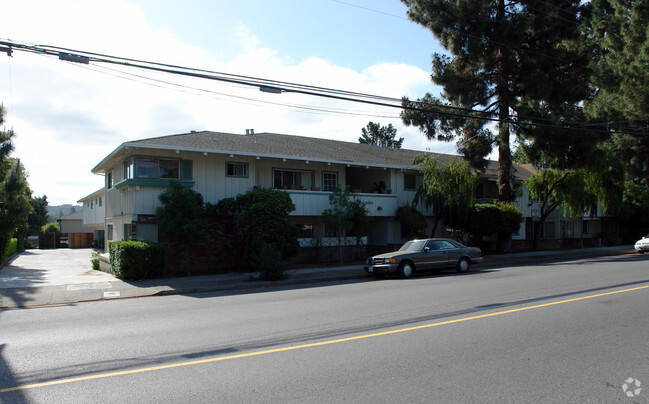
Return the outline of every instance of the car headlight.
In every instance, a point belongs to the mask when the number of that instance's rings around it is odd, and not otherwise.
[[[392,257],[393,258],[384,258],[384,264],[396,263],[396,258]]]

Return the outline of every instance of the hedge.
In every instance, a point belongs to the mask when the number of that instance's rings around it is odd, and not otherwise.
[[[0,265],[6,262],[8,258],[17,253],[17,247],[18,241],[16,238],[12,238],[8,244],[6,249],[0,261]]]
[[[163,275],[166,262],[166,249],[163,245],[149,243],[141,241],[118,241],[109,243],[109,260],[112,273],[118,278],[128,280],[134,280],[158,277]]]

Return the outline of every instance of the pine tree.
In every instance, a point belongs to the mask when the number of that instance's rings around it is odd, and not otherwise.
[[[609,147],[626,165],[626,175],[633,185],[649,189],[649,68],[649,35],[647,29],[649,25],[649,5],[648,1],[626,0],[592,0],[593,12],[591,23],[591,36],[598,45],[600,56],[594,64],[593,80],[598,90],[592,102],[588,105],[587,110],[594,118],[609,122],[608,127],[622,133],[613,134]]]
[[[377,123],[369,122],[366,128],[362,128],[362,136],[358,138],[359,143],[377,145],[375,146],[390,148],[401,148],[404,138],[400,138],[399,140],[395,140],[397,132],[397,129],[390,124],[387,126],[382,126]]]
[[[587,55],[579,45],[580,35],[579,26],[589,6],[577,0],[519,1],[497,0],[452,1],[448,0],[402,0],[409,8],[407,17],[432,31],[451,55],[434,54],[432,81],[444,89],[440,99],[428,94],[415,102],[404,97],[402,119],[405,124],[418,126],[430,140],[450,141],[459,136],[458,149],[472,164],[473,168],[483,168],[486,164],[486,156],[491,153],[494,143],[498,146],[499,162],[498,184],[500,201],[510,201],[514,199],[511,141],[510,137],[522,135],[526,117],[523,113],[543,113],[555,120],[587,97],[589,88],[583,79],[587,66]],[[496,130],[492,130],[492,122],[496,122]]]

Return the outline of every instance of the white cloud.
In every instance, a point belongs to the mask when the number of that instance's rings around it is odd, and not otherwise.
[[[370,121],[393,125],[398,128],[398,136],[405,137],[404,147],[455,152],[452,144],[429,143],[417,129],[404,127],[398,117],[399,110],[288,93],[279,95],[262,93],[256,88],[119,68],[122,72],[146,76],[183,86],[148,81],[138,77],[119,78],[124,74],[106,70],[106,66],[73,64],[16,51],[13,58],[0,65],[0,101],[8,108],[7,124],[17,132],[15,155],[21,159],[30,175],[29,182],[36,195],[46,194],[52,204],[75,202],[103,186],[103,178],[91,174],[89,170],[123,141],[200,130],[208,130],[242,133],[249,127],[259,132],[273,132],[356,142],[362,128]],[[21,42],[36,42],[104,53],[291,82],[397,97],[404,95],[421,96],[430,85],[429,73],[413,66],[394,63],[377,64],[360,71],[337,66],[334,62],[313,57],[298,61],[271,49],[261,48],[259,39],[241,23],[236,33],[243,44],[241,54],[224,65],[209,58],[201,49],[182,43],[163,30],[148,29],[146,18],[138,9],[121,1],[79,2],[22,1],[3,4],[4,14],[13,16],[2,23],[0,38],[10,37]],[[321,109],[331,109],[345,114],[334,114]]]

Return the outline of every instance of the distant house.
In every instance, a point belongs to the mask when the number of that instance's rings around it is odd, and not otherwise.
[[[84,226],[83,221],[83,217],[84,213],[81,211],[60,217],[57,221],[59,224],[61,234],[62,233],[78,233],[87,232]]]
[[[364,144],[297,136],[253,132],[243,135],[203,131],[124,142],[98,163],[91,172],[105,176],[104,188],[80,200],[84,206],[84,224],[94,226],[95,238],[107,241],[132,239],[158,241],[158,228],[155,210],[160,204],[158,197],[173,180],[202,194],[205,202],[216,203],[222,199],[244,193],[256,187],[281,189],[288,193],[297,208],[291,215],[300,232],[302,246],[309,246],[314,239],[326,239],[327,231],[320,215],[329,207],[329,195],[338,186],[349,186],[360,199],[368,203],[370,226],[366,242],[370,245],[383,246],[404,242],[400,224],[395,218],[396,209],[411,202],[423,178],[412,162],[421,151],[385,148]],[[596,218],[567,219],[562,217],[551,217],[544,227],[544,235],[549,238],[564,236],[596,237],[600,228]],[[518,233],[512,238],[521,245],[532,238],[535,219],[535,201],[530,201],[526,188],[524,186],[516,202],[526,218]],[[476,189],[477,200],[497,200],[497,163],[491,160]],[[530,169],[514,164],[515,179],[521,181],[532,175]],[[441,162],[447,161],[449,155],[433,154]],[[432,211],[423,211],[425,215],[432,227]],[[437,236],[447,235],[444,226],[440,226]]]
[[[84,228],[93,233],[93,239],[99,247],[104,246],[105,240],[105,207],[104,202],[105,188],[102,188],[76,202],[83,204],[82,219]]]

